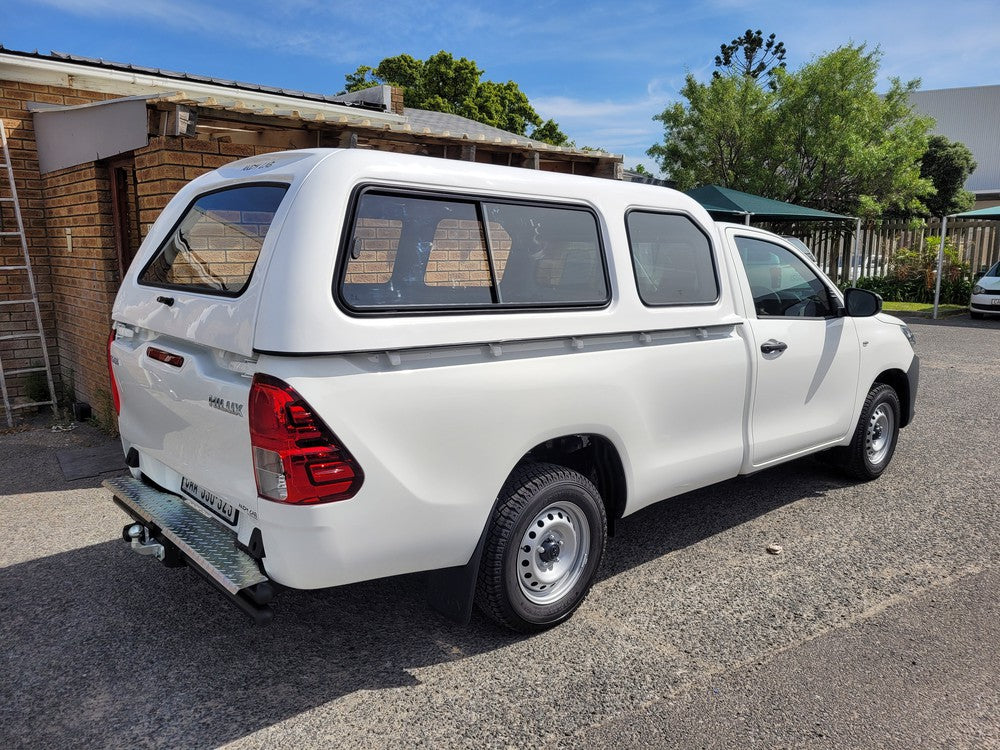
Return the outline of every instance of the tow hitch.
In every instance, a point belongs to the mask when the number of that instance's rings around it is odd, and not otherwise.
[[[149,530],[140,524],[139,523],[128,525],[123,529],[123,537],[126,541],[130,541],[132,549],[136,552],[141,555],[154,557],[161,562],[165,560],[166,552],[164,546],[158,542],[150,540]]]

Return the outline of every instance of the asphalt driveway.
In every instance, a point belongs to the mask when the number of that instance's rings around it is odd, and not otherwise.
[[[537,747],[602,747],[625,744],[660,747],[1000,747],[1000,322],[912,321],[922,360],[918,416],[905,431],[891,467],[878,482],[857,485],[808,459],[666,501],[624,520],[610,542],[600,579],[574,619],[532,638],[508,634],[477,615],[469,627],[455,626],[424,607],[422,577],[408,576],[318,592],[282,593],[272,627],[256,630],[190,570],[171,570],[133,554],[119,538],[126,519],[99,486],[100,476],[66,482],[55,457],[57,449],[107,445],[107,439],[87,427],[66,434],[37,430],[0,436],[0,747]],[[781,556],[765,552],[770,543],[783,545]]]

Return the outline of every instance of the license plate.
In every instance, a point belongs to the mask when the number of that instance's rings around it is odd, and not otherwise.
[[[1000,306],[1000,297],[994,296],[991,300],[991,305],[996,306]]]
[[[224,520],[231,525],[235,525],[238,517],[238,511],[235,506],[212,492],[201,487],[187,478],[182,478],[181,485],[182,492]]]

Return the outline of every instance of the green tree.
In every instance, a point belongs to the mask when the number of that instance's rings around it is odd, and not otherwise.
[[[971,151],[963,143],[951,141],[942,135],[934,135],[929,138],[927,149],[921,161],[921,177],[931,180],[935,189],[935,194],[926,198],[925,203],[931,216],[943,216],[969,210],[975,202],[975,196],[963,188],[967,178],[976,169],[977,164]]]
[[[455,114],[520,135],[527,135],[529,126],[533,128],[530,137],[557,145],[567,145],[569,140],[552,119],[544,123],[516,82],[508,81],[503,83],[482,79],[483,72],[474,61],[464,57],[456,58],[448,52],[441,51],[422,61],[406,54],[385,58],[375,67],[361,66],[345,77],[346,91],[355,91],[381,84],[390,84],[404,89],[404,106]]]
[[[647,152],[682,190],[710,183],[777,197],[783,191],[775,173],[776,148],[772,138],[774,126],[774,94],[759,87],[751,77],[732,75],[712,79],[709,84],[702,84],[689,74],[680,92],[688,104],[674,103],[653,118],[663,123],[665,130],[665,142],[653,146]]]
[[[532,139],[541,141],[558,146],[574,146],[575,144],[570,140],[566,134],[561,131],[558,125],[553,119],[549,119],[533,130],[530,135]]]
[[[777,68],[785,68],[786,64],[784,60],[786,52],[783,42],[777,41],[774,32],[765,40],[760,29],[754,31],[747,29],[742,37],[735,38],[728,44],[720,44],[720,54],[715,57],[715,65],[728,73],[733,73],[755,79],[764,74],[769,78]],[[714,70],[713,77],[721,77],[724,73]]]
[[[702,84],[689,75],[680,93],[688,103],[675,103],[654,118],[664,123],[665,139],[647,152],[684,189],[703,184],[717,184],[778,199],[851,215],[876,216],[888,211],[911,215],[925,210],[921,199],[932,191],[930,181],[921,177],[920,165],[931,120],[913,114],[906,95],[920,84],[891,79],[889,91],[881,97],[875,90],[880,58],[878,49],[870,51],[863,45],[847,45],[820,57],[791,72],[779,67],[773,70],[772,87],[761,88],[753,77],[731,73]]]

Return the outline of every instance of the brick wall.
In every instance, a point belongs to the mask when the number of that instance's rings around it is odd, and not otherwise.
[[[90,162],[43,175],[44,202],[49,232],[49,260],[60,366],[59,373],[64,384],[74,388],[76,398],[101,408],[108,405],[108,378],[105,346],[110,324],[110,310],[119,281],[118,259],[114,241],[108,169]]]
[[[393,86],[390,92],[390,107],[392,112],[400,115],[404,114],[404,101],[405,91],[401,88]]]
[[[100,409],[107,397],[108,385],[105,348],[110,322],[110,310],[121,279],[114,236],[108,167],[94,162],[40,176],[30,102],[70,105],[115,98],[116,95],[0,80],[0,114],[7,130],[13,170],[29,248],[57,390],[72,388],[75,397]],[[174,193],[194,177],[239,158],[274,151],[278,149],[170,137],[151,139],[148,146],[134,152],[137,221],[131,222],[140,236],[129,238],[134,245],[142,238]],[[38,340],[0,341],[0,353],[5,369],[34,366],[42,362]],[[0,306],[0,335],[29,330],[35,326],[31,305]],[[28,298],[30,294],[24,273],[0,272],[0,300]],[[8,378],[12,402],[25,401],[41,375]],[[0,265],[20,265],[20,249],[16,238],[0,238]],[[4,230],[13,229],[12,205],[6,202],[0,217]]]
[[[49,354],[55,377],[59,378],[61,359],[56,343],[57,326],[54,297],[50,271],[50,252],[54,242],[65,242],[64,230],[61,238],[52,235],[46,220],[43,181],[39,171],[33,121],[26,105],[31,102],[65,105],[81,104],[111,98],[110,95],[59,87],[0,80],[0,113],[7,132],[12,166],[36,284],[39,295]],[[5,369],[38,365],[42,361],[38,340],[0,341],[0,351]],[[5,306],[0,314],[0,335],[35,328],[33,308],[29,305]],[[30,297],[25,273],[0,272],[0,298],[7,300]],[[9,391],[13,402],[27,400],[32,380],[37,384],[44,374],[8,378]],[[19,265],[22,261],[18,238],[0,237],[0,265]],[[0,217],[4,231],[15,230],[12,204],[4,203]],[[0,175],[3,184],[2,195],[9,195],[5,170]]]
[[[135,151],[135,175],[139,198],[139,219],[142,237],[146,236],[151,225],[175,193],[188,182],[205,173],[238,159],[281,150],[277,148],[199,140],[195,138],[177,137],[159,137],[151,139],[146,147]]]

